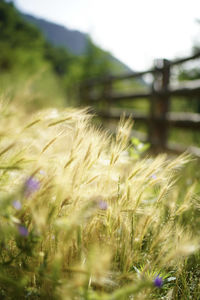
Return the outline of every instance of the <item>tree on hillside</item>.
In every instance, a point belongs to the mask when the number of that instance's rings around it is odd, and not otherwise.
[[[191,69],[190,70],[186,69],[181,70],[179,74],[179,79],[180,81],[185,80],[191,80],[200,79],[200,67],[196,66]],[[194,55],[198,53],[200,53],[200,40],[198,41],[196,41],[192,49],[192,54]],[[200,26],[200,20],[197,20],[197,21]]]
[[[189,69],[182,69],[179,73],[179,77],[177,78],[181,81],[190,80],[195,80],[200,79],[200,67],[196,66],[192,68],[188,70]],[[188,105],[193,107],[194,111],[195,111],[198,113],[200,113],[200,104],[199,100],[197,101],[191,101]],[[200,52],[200,41],[196,41],[192,49],[192,54],[194,54],[194,55]],[[200,26],[200,20],[196,21],[198,22]]]
[[[49,61],[50,61],[53,67],[53,69],[58,76],[62,77],[68,73],[69,71],[69,66],[74,62],[75,58],[73,55],[68,52],[65,48],[61,47],[52,46],[50,43],[46,42],[45,48],[45,52],[44,57]]]
[[[33,26],[29,24],[23,20],[18,12],[15,8],[13,2],[8,2],[1,0],[0,3],[0,33],[1,31],[0,40],[0,46],[1,50],[0,55],[0,71],[9,71],[17,65],[26,66],[35,64],[41,60],[43,55],[42,50],[44,47],[45,41],[41,33]]]
[[[111,61],[110,61],[109,57],[109,53],[104,51],[94,44],[88,36],[88,39],[86,51],[82,59],[82,79],[87,79],[100,76],[104,76],[110,74],[112,67]]]
[[[78,84],[83,80],[95,77],[104,76],[110,74],[112,69],[115,64],[110,58],[110,54],[104,51],[94,44],[88,36],[88,40],[86,52],[81,56],[76,56],[70,53],[64,48],[54,46],[45,40],[43,35],[38,28],[24,20],[11,1],[0,0],[0,66],[0,70],[1,74],[5,72],[10,72],[14,70],[17,75],[20,71],[32,74],[46,68],[51,69],[56,76],[58,82],[70,98],[76,98],[77,96]]]

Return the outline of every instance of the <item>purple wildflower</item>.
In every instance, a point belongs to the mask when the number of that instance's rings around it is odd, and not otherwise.
[[[29,233],[26,227],[25,227],[21,225],[18,226],[18,231],[21,236],[26,237],[27,237]]]
[[[18,200],[14,200],[12,203],[13,207],[17,210],[20,210],[22,206],[20,201]]]
[[[162,284],[163,286],[163,281],[162,277],[156,276],[156,278],[154,280],[154,285],[159,288],[161,288]]]
[[[25,183],[25,196],[28,197],[33,193],[37,191],[40,187],[40,182],[36,179],[33,177],[29,177]]]
[[[101,199],[98,203],[99,208],[102,210],[107,210],[108,206],[108,204],[104,201],[102,200]]]
[[[157,178],[156,174],[152,174],[150,177],[153,179],[156,179]]]

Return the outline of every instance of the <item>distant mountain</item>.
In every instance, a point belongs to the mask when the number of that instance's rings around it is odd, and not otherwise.
[[[87,35],[76,30],[70,30],[65,27],[45,20],[37,18],[27,14],[23,14],[22,16],[29,22],[37,26],[43,33],[46,39],[54,45],[57,46],[61,46],[67,48],[72,54],[76,55],[80,55],[84,53],[86,49],[87,41]]]
[[[46,39],[51,43],[56,46],[60,46],[64,47],[68,50],[73,54],[76,55],[80,55],[84,54],[86,50],[87,44],[88,35],[76,30],[70,30],[67,28],[63,26],[47,21],[43,19],[37,18],[31,15],[26,14],[22,14],[23,18],[25,19],[39,28],[43,33]],[[117,73],[130,72],[132,71],[128,66],[123,63],[113,56],[109,54],[111,61],[114,61],[116,65]]]

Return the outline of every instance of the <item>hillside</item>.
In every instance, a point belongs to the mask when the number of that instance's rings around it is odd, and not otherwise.
[[[61,46],[66,48],[72,53],[76,55],[80,55],[83,54],[86,49],[87,41],[87,36],[84,34],[76,30],[70,30],[63,26],[41,19],[31,16],[32,15],[23,14],[23,17],[28,21],[37,26],[43,33],[46,39],[54,45],[57,46]]]
[[[86,51],[87,47],[88,35],[76,30],[71,30],[61,25],[56,24],[52,22],[47,21],[43,19],[38,18],[28,14],[22,14],[23,18],[27,20],[29,22],[35,25],[41,30],[45,37],[52,45],[57,46],[65,47],[68,50],[73,54],[76,55],[83,55]],[[114,71],[115,72],[120,72],[118,73],[127,72],[131,72],[132,70],[126,65],[112,55],[108,53],[110,61],[115,63],[116,67]]]

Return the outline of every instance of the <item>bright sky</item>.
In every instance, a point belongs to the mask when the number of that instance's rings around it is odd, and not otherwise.
[[[72,29],[77,29],[81,31],[89,33],[95,43],[96,43],[104,49],[109,51],[122,61],[135,70],[142,70],[151,67],[154,58],[166,58],[170,59],[181,56],[189,55],[192,46],[195,40],[200,40],[200,25],[195,21],[200,18],[200,0],[15,0],[16,6],[23,11],[49,20],[65,26]]]

